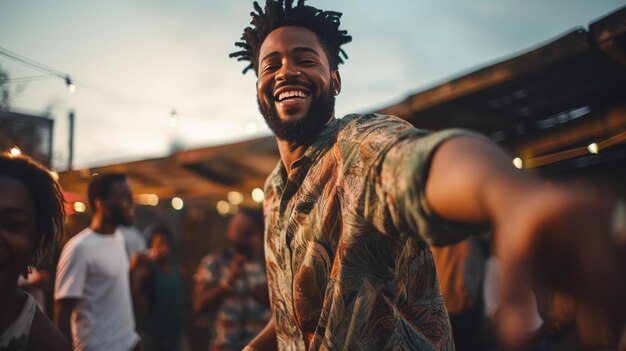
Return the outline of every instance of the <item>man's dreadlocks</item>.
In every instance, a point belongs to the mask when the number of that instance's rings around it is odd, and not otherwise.
[[[313,31],[317,36],[327,54],[331,69],[336,70],[339,64],[344,62],[342,58],[349,58],[340,46],[353,40],[345,30],[339,30],[341,13],[332,11],[324,11],[304,4],[306,0],[298,0],[297,5],[293,8],[293,0],[266,0],[264,11],[256,0],[253,5],[256,12],[251,12],[252,19],[250,27],[246,27],[240,41],[234,44],[244,50],[232,53],[228,57],[235,58],[239,61],[251,61],[242,72],[245,73],[252,68],[258,73],[258,64],[260,47],[267,36],[274,30],[280,27],[292,25],[303,27]]]

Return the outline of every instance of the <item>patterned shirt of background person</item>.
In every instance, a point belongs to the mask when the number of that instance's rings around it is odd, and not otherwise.
[[[215,333],[212,339],[212,350],[228,351],[233,350],[240,350],[263,329],[271,317],[265,267],[262,258],[263,217],[261,211],[243,208],[229,220],[227,234],[231,248],[220,253],[208,255],[201,262],[195,275],[194,309],[197,313],[207,310],[215,312]]]

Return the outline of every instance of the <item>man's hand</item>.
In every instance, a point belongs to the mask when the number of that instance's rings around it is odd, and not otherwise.
[[[501,318],[505,330],[512,330],[505,323],[526,323],[506,317],[518,309],[523,297],[519,293],[523,286],[540,286],[570,297],[576,302],[575,319],[581,339],[590,345],[611,346],[618,342],[619,333],[626,320],[626,280],[625,253],[611,232],[611,214],[612,202],[600,197],[599,192],[570,187],[546,186],[544,182],[512,167],[510,157],[488,141],[471,137],[457,137],[444,142],[433,156],[426,185],[426,199],[432,210],[442,218],[456,222],[477,224],[482,223],[491,224],[495,237],[495,251],[502,264],[504,278],[501,283],[503,310]],[[510,340],[516,337],[502,335]]]
[[[501,286],[505,310],[517,310],[521,300],[518,293],[524,283],[534,285],[569,296],[576,301],[574,318],[580,338],[585,344],[611,347],[619,337],[626,318],[626,273],[619,247],[611,232],[611,204],[596,193],[588,190],[570,188],[545,187],[530,191],[500,219],[495,230],[495,251],[502,263],[503,272]],[[510,332],[515,329],[505,325],[515,318],[503,318],[503,329],[510,331],[505,337],[512,340],[520,336]]]
[[[137,268],[146,266],[151,261],[150,250],[145,250],[148,252],[137,252],[132,255],[129,263],[130,269],[131,271],[137,269]]]

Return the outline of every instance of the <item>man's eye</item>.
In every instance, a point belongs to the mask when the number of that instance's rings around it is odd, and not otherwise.
[[[264,72],[267,71],[271,71],[277,69],[278,65],[274,64],[269,64],[265,66],[264,66],[263,70]]]
[[[6,229],[13,232],[18,231],[24,230],[27,226],[26,223],[18,221],[6,221],[3,226]]]

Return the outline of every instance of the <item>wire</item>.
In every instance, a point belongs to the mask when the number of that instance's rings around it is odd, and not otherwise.
[[[138,105],[148,106],[152,108],[165,109],[171,110],[171,106],[146,99],[136,97],[105,88],[92,83],[87,83],[83,80],[78,81],[70,77],[68,73],[56,70],[35,60],[31,59],[0,46],[0,55],[44,73],[50,76],[55,76],[63,79],[68,87],[71,85],[80,87],[115,99],[122,100]],[[6,83],[12,83],[25,82],[33,80],[44,79],[45,76],[31,76],[11,79]]]
[[[7,80],[3,83],[8,84],[19,83],[31,81],[40,80],[50,79],[56,76],[54,76],[50,74],[45,74],[47,75],[41,75],[31,76],[12,78]]]
[[[171,106],[117,92],[106,88],[101,87],[91,83],[87,84],[83,81],[77,81],[74,79],[70,79],[70,74],[56,70],[48,66],[7,49],[3,47],[0,47],[0,55],[44,73],[48,75],[16,78],[8,80],[7,83],[15,83],[31,81],[41,79],[48,76],[55,76],[63,79],[68,87],[72,84],[116,99],[121,99],[133,103],[143,105],[147,105],[154,108],[165,109],[170,109]]]
[[[55,70],[49,67],[34,60],[28,58],[2,47],[0,47],[0,55],[4,56],[17,62],[21,63],[39,71],[53,75],[65,79],[68,75],[68,74]]]
[[[90,83],[91,84],[86,84],[82,81],[75,81],[72,83],[85,89],[116,99],[123,100],[138,105],[148,106],[152,108],[165,109],[171,109],[171,105],[164,104],[155,102],[150,100],[140,98],[122,93]]]

